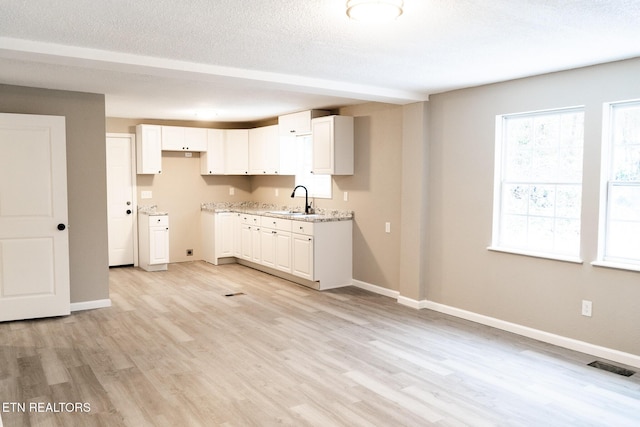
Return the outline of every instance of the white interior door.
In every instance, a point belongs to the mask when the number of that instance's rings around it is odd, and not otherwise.
[[[129,265],[134,264],[135,227],[134,196],[133,153],[135,149],[134,134],[107,134],[106,142],[107,152],[108,227],[109,266]]]
[[[0,321],[67,315],[70,311],[69,254],[68,234],[65,117],[15,114],[0,114]]]

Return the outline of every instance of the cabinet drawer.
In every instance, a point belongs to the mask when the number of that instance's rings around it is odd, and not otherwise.
[[[267,228],[275,229],[281,231],[291,231],[291,225],[292,221],[287,219],[278,218],[265,216],[261,216],[261,226]]]
[[[162,226],[168,226],[169,224],[169,219],[167,215],[149,215],[149,227]]]
[[[309,235],[313,235],[314,225],[312,222],[298,221],[293,220],[295,221],[292,221],[292,232],[295,233]]]
[[[256,225],[260,225],[260,216],[248,214],[241,214],[241,223],[243,224]]]

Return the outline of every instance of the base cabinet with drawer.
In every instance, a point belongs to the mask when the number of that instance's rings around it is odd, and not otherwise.
[[[140,214],[138,230],[139,238],[139,267],[147,271],[163,271],[168,269],[169,257],[169,217],[165,215]]]
[[[286,219],[272,216],[236,213],[214,213],[202,211],[204,260],[216,265],[224,261],[228,262],[236,260],[241,263],[310,287],[321,290],[351,285],[352,281],[352,220],[314,222]]]

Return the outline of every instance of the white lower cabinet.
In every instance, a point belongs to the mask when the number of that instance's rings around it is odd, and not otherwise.
[[[314,253],[313,236],[311,235],[293,233],[292,236],[292,259],[293,257],[292,270],[293,274],[309,280],[313,280]]]
[[[168,269],[169,257],[169,220],[167,215],[155,215],[139,214],[139,267],[147,271],[162,271]]]
[[[288,273],[292,273],[291,258],[291,228],[292,220],[263,216],[261,219],[261,247],[262,265]]]
[[[203,218],[215,218],[215,225],[203,226],[204,237],[203,248],[213,247],[207,240],[216,239],[223,233],[219,232],[212,236],[208,230],[212,229],[219,230],[218,224],[225,224],[224,229],[228,231],[224,240],[228,242],[210,256],[205,248],[205,260],[218,265],[219,259],[230,256],[251,263],[255,268],[266,267],[265,271],[275,274],[279,272],[286,273],[283,277],[320,290],[350,285],[352,281],[352,220],[341,221],[311,222],[248,214],[202,212]]]

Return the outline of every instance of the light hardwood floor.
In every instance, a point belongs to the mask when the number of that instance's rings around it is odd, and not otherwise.
[[[167,272],[148,273],[131,267],[110,270],[111,308],[79,312],[65,318],[0,323],[0,403],[26,403],[26,409],[0,412],[5,427],[26,426],[335,426],[640,426],[640,374],[624,377],[587,366],[595,358],[433,312],[403,307],[391,299],[351,287],[320,293],[239,265],[212,266],[203,262],[172,264]],[[29,411],[29,402],[87,402],[91,412],[59,413]],[[224,294],[243,293],[229,298]]]

